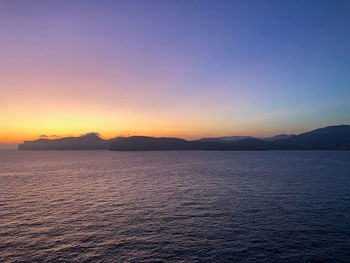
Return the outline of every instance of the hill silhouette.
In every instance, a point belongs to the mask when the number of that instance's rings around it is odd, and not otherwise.
[[[79,137],[68,137],[57,139],[40,139],[33,141],[26,141],[22,144],[19,144],[18,149],[21,150],[92,150],[107,149],[109,144],[108,141],[104,140],[97,135],[99,134],[93,133],[89,133]]]
[[[116,151],[125,151],[164,150],[230,150],[323,150],[350,150],[350,125],[340,125],[338,126],[331,126],[296,135],[279,135],[269,138],[261,139],[250,137],[246,139],[236,140],[225,140],[221,138],[228,138],[230,137],[212,138],[206,138],[194,141],[188,141],[176,138],[160,138],[136,136],[122,139],[112,143],[109,149]]]
[[[334,150],[335,149],[341,150],[342,149],[350,150],[350,125],[339,125],[337,126],[331,126],[323,128],[318,129],[308,132],[293,136],[287,139],[276,140],[271,143],[270,149],[278,149],[282,150],[287,149],[291,150],[294,149],[302,150],[321,149],[327,150],[328,149]]]
[[[159,138],[143,136],[119,137],[108,140],[101,139],[97,133],[89,133],[79,137],[69,137],[57,139],[40,139],[33,141],[26,141],[18,146],[18,150],[93,150],[108,149],[114,151],[146,151],[169,150],[216,150],[220,151],[243,150],[350,150],[350,125],[338,125],[318,129],[297,135],[279,135],[269,138],[265,138],[261,139],[248,136],[239,136],[212,138],[206,138],[190,141],[179,138],[171,138],[163,137]]]

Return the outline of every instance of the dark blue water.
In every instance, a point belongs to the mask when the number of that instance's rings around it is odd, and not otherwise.
[[[172,152],[43,151],[0,151],[0,262],[299,262],[350,262],[350,151],[279,151],[257,152],[204,152],[198,151]]]

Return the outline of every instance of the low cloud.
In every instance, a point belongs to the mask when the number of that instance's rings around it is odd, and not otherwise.
[[[100,133],[96,132],[88,132],[90,133],[78,134],[80,135],[74,134],[60,134],[62,135],[52,134],[53,135],[42,134],[37,137],[41,138],[49,138],[47,139],[54,138],[59,138],[80,136],[89,135],[96,135],[100,137],[101,135]]]
[[[101,134],[97,132],[90,132],[88,133],[80,134],[80,136],[89,135],[94,135],[101,136]]]
[[[55,138],[62,137],[62,135],[55,135],[57,134],[49,135],[44,134],[37,136],[40,138]]]

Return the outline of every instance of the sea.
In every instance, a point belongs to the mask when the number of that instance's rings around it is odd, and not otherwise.
[[[350,151],[166,151],[144,152],[78,151],[31,151],[1,150],[0,155],[0,262],[250,262],[296,262],[350,262]]]

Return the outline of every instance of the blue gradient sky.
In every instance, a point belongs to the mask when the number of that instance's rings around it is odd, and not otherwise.
[[[0,121],[3,127],[0,133],[0,142],[19,142],[25,139],[32,139],[41,134],[68,135],[96,131],[107,137],[134,134],[196,138],[206,136],[237,135],[267,136],[283,132],[296,133],[328,125],[350,123],[350,1],[125,1],[0,1],[0,114]]]

